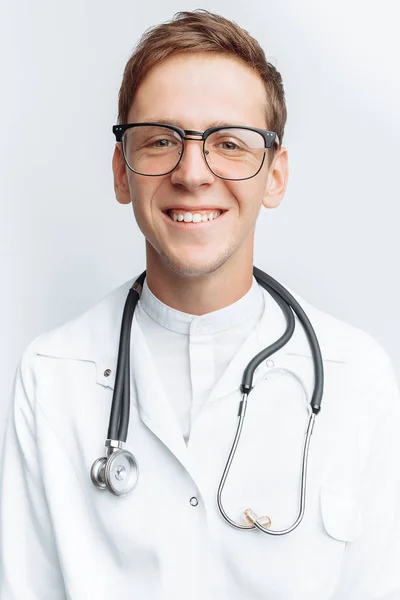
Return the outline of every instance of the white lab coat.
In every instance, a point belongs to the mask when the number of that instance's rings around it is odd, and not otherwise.
[[[399,459],[399,393],[388,355],[371,336],[318,310],[295,294],[312,322],[321,345],[325,371],[325,393],[310,445],[306,513],[302,524],[290,534],[278,538],[256,531],[239,531],[229,526],[217,511],[216,492],[236,426],[242,373],[250,358],[281,336],[285,325],[281,311],[264,289],[266,308],[262,320],[234,358],[192,426],[190,441],[186,446],[137,321],[133,319],[131,366],[131,416],[127,445],[139,461],[139,482],[130,495],[121,498],[95,488],[88,476],[94,459],[103,456],[113,389],[120,324],[125,299],[131,282],[126,283],[82,316],[37,339],[26,349],[16,376],[15,393],[6,433],[0,487],[1,521],[0,546],[0,600],[109,600],[115,598],[138,600],[393,600],[400,598]],[[313,387],[313,364],[307,339],[296,317],[296,330],[290,342],[273,356],[257,369],[242,438],[223,496],[225,510],[236,521],[247,507],[272,519],[272,528],[282,529],[291,524],[297,515],[301,452],[308,415],[303,392],[295,379],[276,370],[280,368],[290,369],[302,378],[310,395]]]

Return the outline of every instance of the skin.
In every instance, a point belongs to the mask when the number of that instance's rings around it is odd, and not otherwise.
[[[266,159],[261,170],[253,179],[242,181],[227,181],[214,176],[207,166],[201,151],[202,143],[186,140],[184,155],[178,167],[172,173],[157,177],[148,177],[136,174],[126,167],[120,143],[116,144],[112,163],[116,198],[122,204],[132,203],[136,221],[146,240],[146,266],[148,286],[155,296],[172,308],[195,315],[202,315],[232,304],[248,292],[252,284],[252,274],[255,226],[261,206],[270,209],[278,207],[286,190],[288,175],[288,157],[286,148],[281,147],[269,166]],[[243,63],[221,54],[200,53],[171,56],[151,69],[136,91],[128,117],[128,123],[157,120],[178,125],[183,128],[202,131],[220,122],[269,129],[265,119],[266,93],[261,77]],[[162,211],[167,208],[183,206],[227,209],[224,215],[202,229],[181,230],[168,221]]]

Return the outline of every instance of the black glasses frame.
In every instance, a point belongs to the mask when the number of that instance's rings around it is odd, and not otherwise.
[[[122,143],[124,161],[130,170],[137,174],[150,177],[164,176],[174,171],[180,163],[184,154],[185,147],[184,140],[202,141],[203,145],[202,152],[207,166],[214,175],[222,179],[234,181],[240,181],[250,179],[256,176],[260,171],[264,163],[265,159],[266,150],[272,147],[274,143],[279,147],[280,143],[278,135],[274,132],[267,130],[246,126],[228,125],[209,128],[205,131],[185,130],[177,126],[163,123],[153,122],[142,122],[140,123],[135,123],[116,125],[112,126],[112,130],[116,137],[116,142]],[[206,158],[208,151],[205,150],[205,143],[208,137],[215,132],[224,129],[242,129],[257,132],[264,138],[264,152],[263,159],[258,170],[254,175],[244,178],[232,178],[222,177],[213,171]],[[179,159],[176,165],[170,171],[160,174],[146,174],[136,171],[129,165],[125,155],[125,151],[123,141],[123,135],[127,130],[139,126],[156,126],[172,130],[179,134],[182,141],[182,151]]]

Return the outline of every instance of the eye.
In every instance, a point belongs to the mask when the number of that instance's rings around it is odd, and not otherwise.
[[[169,139],[164,138],[162,139],[161,139],[154,141],[152,145],[158,148],[167,148],[172,146],[170,145],[176,145],[176,141],[173,141]]]
[[[208,145],[213,148],[217,152],[227,154],[237,154],[245,151],[246,147],[245,142],[236,135],[232,135],[232,133],[222,132],[217,132],[214,134],[212,134],[208,140]]]
[[[240,147],[238,145],[233,142],[221,142],[220,146],[225,150],[236,150]]]

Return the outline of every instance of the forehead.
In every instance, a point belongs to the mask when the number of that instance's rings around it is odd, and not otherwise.
[[[177,121],[183,128],[206,129],[212,123],[220,121],[257,127],[266,128],[265,116],[267,99],[265,87],[260,76],[244,63],[224,55],[207,53],[179,54],[166,59],[151,69],[137,89],[128,117],[128,122],[134,122],[159,119]]]

